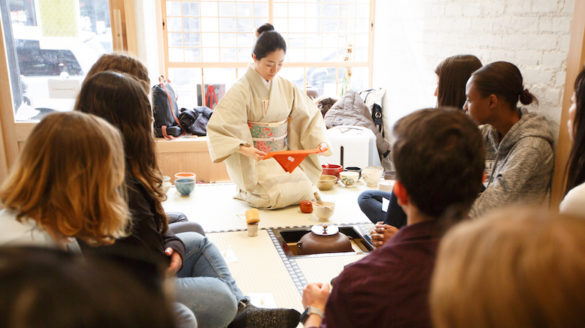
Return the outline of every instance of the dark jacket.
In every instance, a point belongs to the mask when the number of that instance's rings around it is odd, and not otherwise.
[[[132,231],[130,236],[118,240],[112,245],[102,247],[104,251],[111,251],[114,249],[126,250],[139,248],[150,257],[155,258],[164,258],[165,262],[170,259],[164,255],[164,250],[168,247],[172,248],[180,254],[183,260],[185,257],[185,247],[182,241],[169,231],[165,234],[161,234],[163,223],[166,218],[156,214],[155,207],[155,201],[143,185],[136,178],[127,175],[128,199],[128,203],[132,218]]]

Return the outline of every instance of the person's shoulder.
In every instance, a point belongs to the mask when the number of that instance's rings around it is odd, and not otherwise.
[[[247,95],[252,87],[252,86],[249,80],[245,77],[239,79],[229,88],[224,97],[237,95],[241,97]]]
[[[518,154],[522,153],[529,154],[541,154],[538,156],[545,156],[552,155],[554,152],[552,141],[545,137],[537,135],[527,135],[523,137],[518,139],[517,139],[513,145],[513,152]]]
[[[288,90],[292,92],[300,93],[300,90],[297,85],[294,84],[294,83],[287,79],[278,75],[274,77],[273,82],[277,84],[281,89]]]
[[[40,229],[35,221],[24,216],[21,220],[17,220],[17,213],[9,209],[2,209],[0,212],[0,231],[3,231],[0,235],[0,245],[5,245],[9,244],[14,245],[27,245],[50,246],[55,246],[48,234],[44,230]]]
[[[343,272],[347,275],[350,275],[355,277],[372,272],[374,270],[383,270],[389,266],[391,262],[393,262],[395,256],[392,245],[386,245],[382,247],[374,250],[370,254],[359,260],[353,263],[346,266]]]
[[[541,114],[536,112],[532,112],[522,109],[522,116],[518,124],[520,128],[517,132],[519,135],[519,137],[527,137],[525,136],[540,138],[547,140],[548,142],[552,142],[554,138],[552,125],[554,124],[545,116]]]
[[[126,174],[126,184],[127,190],[128,204],[130,209],[133,213],[141,209],[143,210],[150,209],[151,203],[155,200],[145,187],[137,178],[130,174]]]
[[[560,213],[577,216],[585,216],[585,208],[581,205],[585,203],[585,183],[584,183],[577,186],[570,190],[562,201],[560,205]]]
[[[27,218],[23,218],[20,220],[17,219],[17,213],[11,209],[3,208],[0,211],[0,230],[3,231],[3,236],[10,231],[29,230],[36,225],[33,220]]]
[[[13,211],[9,209],[5,208],[0,208],[0,221],[4,221],[12,218],[16,218],[16,213]]]

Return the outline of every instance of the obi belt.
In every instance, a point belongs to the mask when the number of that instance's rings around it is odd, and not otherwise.
[[[248,122],[248,124],[252,138],[254,147],[266,153],[277,151],[288,150],[288,140],[287,136],[288,132],[288,117],[285,121],[271,123],[261,122]]]

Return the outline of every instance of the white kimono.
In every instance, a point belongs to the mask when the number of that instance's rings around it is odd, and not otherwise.
[[[318,180],[322,170],[317,155],[310,155],[289,175],[273,158],[257,161],[238,153],[240,145],[245,144],[253,145],[253,139],[247,122],[260,122],[267,123],[284,121],[289,117],[288,132],[288,146],[289,150],[314,149],[322,142],[325,128],[321,114],[307,96],[289,81],[276,75],[268,89],[260,74],[250,66],[244,77],[235,83],[218,104],[207,126],[209,149],[211,159],[215,162],[226,161],[227,170],[231,179],[238,187],[237,198],[248,202],[251,206],[261,208],[280,208],[313,198],[313,186]]]

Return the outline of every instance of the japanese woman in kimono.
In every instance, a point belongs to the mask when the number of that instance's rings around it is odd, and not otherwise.
[[[232,181],[237,185],[238,191],[236,198],[246,201],[252,207],[273,209],[285,207],[313,197],[314,186],[321,173],[321,166],[317,155],[309,155],[292,173],[288,173],[272,158],[263,161],[263,156],[272,151],[328,148],[323,136],[325,127],[320,113],[306,95],[301,92],[293,83],[276,75],[282,66],[286,51],[286,44],[281,35],[266,24],[259,29],[259,33],[252,56],[254,62],[248,69],[244,76],[234,84],[218,104],[207,126],[209,148],[211,159],[215,162],[225,161],[228,173]]]

